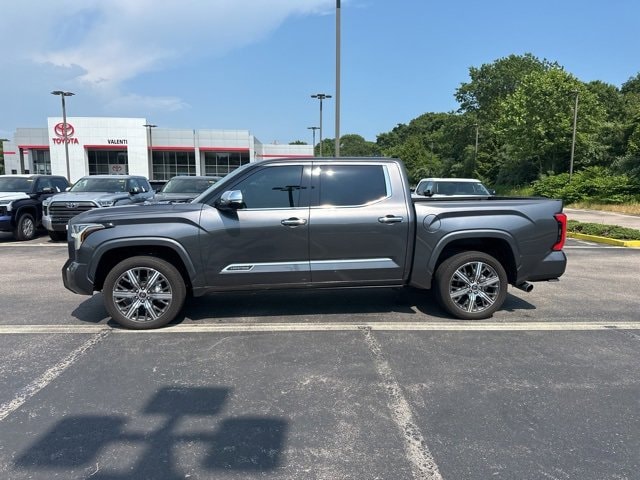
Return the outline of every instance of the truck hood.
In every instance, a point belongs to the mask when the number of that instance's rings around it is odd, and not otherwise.
[[[115,225],[119,224],[136,223],[159,223],[166,222],[168,218],[188,215],[189,213],[198,212],[203,208],[203,204],[181,203],[171,204],[167,203],[155,204],[147,203],[125,206],[101,208],[90,210],[75,216],[70,222],[70,224],[85,223],[111,223]]]
[[[0,201],[10,201],[19,200],[27,198],[30,198],[28,194],[21,192],[0,192]]]
[[[75,202],[88,201],[96,203],[100,201],[114,201],[129,198],[129,194],[125,192],[110,193],[106,192],[68,192],[56,194],[51,200],[51,203],[58,202]]]

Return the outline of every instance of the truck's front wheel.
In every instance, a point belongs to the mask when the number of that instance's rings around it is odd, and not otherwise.
[[[164,326],[176,317],[183,305],[186,295],[186,288],[185,283],[180,273],[172,264],[159,258],[144,256],[137,256],[122,261],[112,268],[105,279],[103,291],[105,306],[108,312],[114,320],[123,326],[133,329],[151,329]]]
[[[507,294],[508,281],[506,273],[502,265],[492,256],[482,252],[470,251],[454,255],[443,262],[436,271],[435,278],[436,295],[441,306],[448,312],[458,318],[466,320],[474,320],[488,318],[498,309],[502,306]]]

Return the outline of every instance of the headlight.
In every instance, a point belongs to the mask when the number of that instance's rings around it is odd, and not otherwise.
[[[84,223],[86,224],[79,223],[81,224],[71,224],[71,236],[74,240],[74,245],[76,250],[79,250],[82,244],[87,237],[92,233],[99,230],[106,228],[105,225],[93,223]]]
[[[99,203],[100,207],[109,207],[113,206],[115,202],[111,200],[99,200]]]
[[[0,200],[0,206],[1,206],[5,207],[7,211],[11,211],[12,207],[12,200]]]

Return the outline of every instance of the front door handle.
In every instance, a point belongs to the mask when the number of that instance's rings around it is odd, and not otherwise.
[[[292,217],[288,219],[283,219],[281,222],[282,225],[292,227],[305,225],[307,222],[307,220],[294,217]]]
[[[386,224],[399,223],[403,221],[403,217],[399,216],[387,215],[388,216],[380,217],[378,218],[378,222]]]

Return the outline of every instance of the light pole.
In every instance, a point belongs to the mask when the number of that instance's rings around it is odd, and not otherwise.
[[[315,132],[320,128],[316,126],[312,126],[310,127],[306,127],[311,130],[312,130],[312,134],[313,142],[312,144],[314,148],[314,157],[315,155],[315,143],[316,145],[315,138]]]
[[[336,83],[335,96],[336,94],[335,103],[335,156],[340,157],[340,50],[341,38],[340,34],[341,14],[341,9],[340,0],[336,0]]]
[[[0,170],[0,174],[4,174],[5,172],[4,152],[4,148],[3,143],[5,142],[9,142],[9,139],[4,138],[0,138],[0,166],[1,166]]]
[[[156,128],[158,126],[154,124],[145,124],[143,125],[147,130],[149,143],[148,162],[148,166],[150,174],[150,179],[153,175],[153,159],[152,154],[153,156],[152,148],[153,150],[152,133],[152,128]]]
[[[61,97],[63,118],[63,130],[65,150],[66,169],[67,173],[67,179],[71,182],[70,169],[69,157],[68,146],[68,130],[66,116],[66,112],[65,97],[76,95],[72,92],[57,90],[50,93],[54,95],[58,95]]]
[[[578,104],[579,92],[575,91],[575,100],[574,115],[573,128],[572,143],[570,161],[569,177],[569,181],[571,181],[573,172],[574,158],[575,147],[576,139],[577,121],[578,109]]]
[[[322,109],[323,100],[327,99],[332,98],[331,95],[329,95],[322,93],[317,93],[319,94],[314,94],[310,96],[313,98],[317,98],[320,102],[320,112],[319,135],[319,140],[320,146],[319,151],[321,158],[322,156],[322,127],[323,123],[322,121],[323,107]]]
[[[477,122],[475,125],[475,142],[474,161],[474,169],[476,168],[477,162],[478,149],[479,137],[479,125]]]

